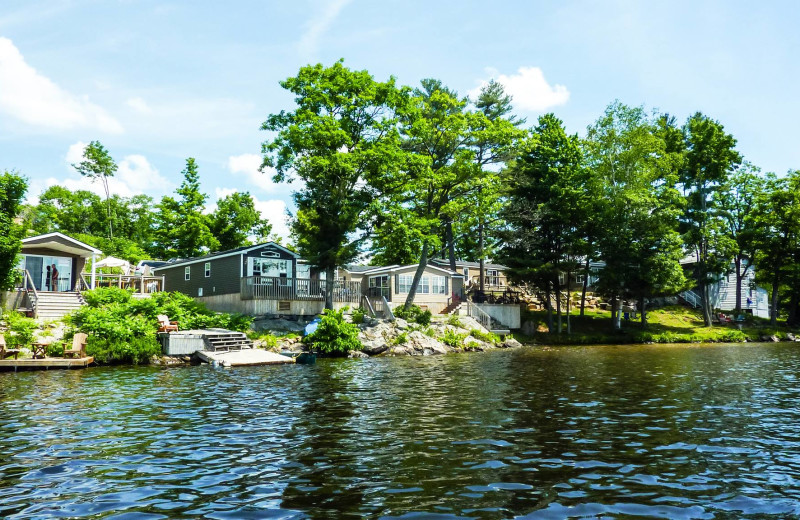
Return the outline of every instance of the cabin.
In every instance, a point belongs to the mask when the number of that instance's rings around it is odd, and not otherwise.
[[[404,304],[410,290],[418,264],[410,265],[368,266],[347,265],[339,269],[341,279],[359,283],[362,289],[362,294],[374,303],[380,302],[384,297],[391,308]],[[462,274],[428,263],[421,279],[415,297],[415,304],[434,313],[439,313],[452,304],[461,300],[464,287]]]
[[[154,274],[164,276],[164,290],[181,292],[192,297],[218,312],[234,312],[251,315],[313,315],[321,313],[324,307],[325,273],[316,269],[294,252],[274,242],[267,242],[251,246],[247,246],[190,259],[176,261],[154,269]],[[362,295],[359,283],[334,280],[334,308],[358,306]]]
[[[751,266],[741,281],[741,304],[743,313],[763,318],[769,318],[769,300],[767,290],[756,285],[755,278],[755,268]],[[710,301],[713,309],[727,312],[736,311],[736,269],[735,264],[732,260],[728,272],[724,274],[720,280],[710,285],[708,289]],[[694,307],[699,307],[701,303],[701,298],[698,291],[696,289],[683,292],[679,295],[683,301]],[[692,254],[681,260],[681,264],[686,272],[686,276],[691,279],[691,272],[697,260],[696,254]],[[743,271],[748,260],[744,260],[745,264],[740,267]]]

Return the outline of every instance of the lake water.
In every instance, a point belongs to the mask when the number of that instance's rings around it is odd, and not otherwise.
[[[193,518],[601,518],[800,518],[800,348],[791,344],[722,346],[630,346],[535,348],[440,357],[318,361],[317,365],[223,369],[206,366],[182,368],[117,368],[0,374],[0,518],[105,518],[126,519]]]

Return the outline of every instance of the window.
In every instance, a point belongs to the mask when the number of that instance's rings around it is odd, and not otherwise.
[[[198,289],[198,297],[202,297],[203,295],[203,288],[201,287],[199,288]]]
[[[398,275],[398,293],[406,293],[410,292],[413,281],[413,275]]]
[[[191,272],[191,268],[190,266],[186,266],[184,270],[184,277],[185,281],[189,281],[190,279]]]
[[[583,284],[584,282],[584,275],[580,274],[581,275],[576,275],[576,283],[579,284]]]
[[[494,269],[488,269],[486,272],[486,284],[493,286],[499,286],[500,282],[498,270]]]
[[[291,302],[289,301],[279,301],[278,304],[278,311],[281,312],[287,312],[291,310]]]
[[[206,262],[204,265],[205,277],[208,278],[211,276],[211,264],[210,262]]]
[[[430,278],[427,276],[423,276],[420,281],[419,288],[418,292],[421,294],[430,294]]]
[[[445,276],[432,276],[432,294],[447,294],[447,280]]]

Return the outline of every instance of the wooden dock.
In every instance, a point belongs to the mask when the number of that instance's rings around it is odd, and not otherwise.
[[[287,364],[295,363],[295,359],[291,357],[281,355],[276,353],[254,348],[246,348],[241,350],[223,352],[201,351],[197,351],[196,355],[205,362],[227,367],[240,366],[255,366],[264,365]]]
[[[0,360],[0,371],[35,370],[64,369],[80,369],[85,368],[94,362],[94,357],[70,358],[56,358],[47,357],[36,359],[31,358],[21,359],[6,359]]]

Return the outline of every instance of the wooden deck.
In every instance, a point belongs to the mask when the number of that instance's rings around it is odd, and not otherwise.
[[[24,359],[14,359],[8,358],[0,361],[0,371],[35,370],[64,369],[78,369],[85,368],[94,362],[94,357],[72,358],[54,358],[47,357],[39,359],[34,359],[30,358]]]
[[[221,352],[199,351],[196,353],[199,358],[208,363],[216,364],[227,367],[240,366],[252,366],[296,363],[294,358],[259,349],[246,348],[241,350],[225,352]]]

